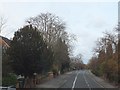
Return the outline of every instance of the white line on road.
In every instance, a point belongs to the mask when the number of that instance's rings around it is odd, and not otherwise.
[[[104,87],[95,80],[92,78],[91,78],[93,81],[101,87],[104,88]]]
[[[83,76],[86,83],[89,88],[89,90],[91,90],[90,86],[85,77],[83,73]],[[85,73],[85,72],[84,71],[84,73]]]
[[[104,86],[103,86],[96,81],[95,79],[91,78],[93,81],[101,87],[104,88]],[[89,72],[93,77],[93,75],[89,70]]]
[[[72,90],[74,90],[75,85],[79,72],[78,72],[76,76],[72,85]]]

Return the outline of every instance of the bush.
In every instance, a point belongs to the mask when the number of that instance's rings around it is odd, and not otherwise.
[[[2,77],[2,86],[7,86],[16,85],[17,78],[16,77],[14,74],[9,74],[4,77]]]
[[[54,78],[55,77],[58,75],[58,71],[57,68],[53,68],[52,70]]]

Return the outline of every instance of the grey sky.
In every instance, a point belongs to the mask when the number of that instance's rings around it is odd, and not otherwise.
[[[65,21],[67,25],[67,29],[66,30],[67,32],[75,34],[77,38],[77,40],[78,41],[74,42],[74,55],[81,53],[83,54],[84,63],[87,63],[90,58],[92,55],[92,50],[95,45],[95,41],[98,40],[96,39],[102,36],[104,31],[110,31],[117,25],[118,19],[118,3],[116,2],[74,2],[60,2],[62,3],[56,2],[45,2],[47,3],[41,2],[20,2],[22,3],[14,2],[3,2],[5,3],[0,3],[0,14],[3,15],[8,18],[7,27],[3,30],[1,34],[9,38],[13,37],[14,31],[16,31],[20,28],[25,24],[25,20],[30,17],[35,16],[42,12],[43,13],[49,12],[55,14],[60,17],[63,21]]]

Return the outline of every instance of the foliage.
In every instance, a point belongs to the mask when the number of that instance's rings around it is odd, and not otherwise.
[[[7,50],[4,51],[6,52],[2,52],[2,76],[4,76],[8,75],[8,74],[13,72],[11,66],[10,67],[10,62],[9,57],[7,53]]]
[[[87,66],[83,63],[82,59],[82,55],[80,54],[76,55],[76,56],[71,58],[71,64],[70,62],[71,69],[85,69],[86,67]]]
[[[52,70],[53,74],[57,74],[58,73],[58,69],[55,67],[54,66]]]
[[[119,52],[119,41],[117,37],[118,33],[116,34],[115,30],[113,33],[110,33],[106,32],[104,37],[100,38],[98,42],[97,40],[97,47],[94,49],[95,53],[93,57],[95,57],[90,59],[92,60],[90,60],[88,65],[89,67],[92,71],[93,72],[97,75],[99,76],[103,76],[104,77],[110,81],[118,83],[120,83],[119,80],[120,80],[118,72],[119,60],[118,62],[119,58],[118,60],[119,54],[118,56]]]
[[[26,26],[20,29],[19,31],[15,32],[15,33],[14,37],[11,43],[11,46],[9,50],[9,53],[12,66],[13,69],[16,74],[21,74],[25,76],[29,76],[29,77],[33,76],[33,73],[39,73],[37,74],[50,70],[51,64],[52,64],[53,54],[50,47],[49,48],[43,39],[43,36],[42,38],[40,31],[39,33],[37,29],[32,27],[32,25],[28,25],[30,26]]]
[[[69,68],[69,61],[70,63],[69,56],[70,46],[69,42],[70,42],[68,33],[65,31],[66,25],[64,21],[63,21],[57,16],[53,14],[49,13],[40,13],[38,16],[29,18],[29,19],[26,21],[34,27],[36,27],[41,34],[44,38],[42,38],[46,41],[47,45],[51,47],[54,53],[53,69],[55,65],[56,67],[59,70],[57,71],[62,71],[67,68]]]
[[[54,64],[57,65],[58,71],[59,69],[62,73],[64,69],[69,68],[69,66],[70,60],[68,54],[69,56],[68,49],[68,48],[64,40],[63,42],[62,39],[58,39],[58,40],[54,48],[55,58]]]
[[[12,74],[5,75],[7,76],[2,77],[2,86],[7,86],[16,85],[17,78],[16,75],[11,73]]]

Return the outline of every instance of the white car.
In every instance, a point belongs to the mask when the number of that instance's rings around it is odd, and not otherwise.
[[[16,90],[16,88],[14,86],[2,87],[0,85],[0,90]]]

